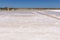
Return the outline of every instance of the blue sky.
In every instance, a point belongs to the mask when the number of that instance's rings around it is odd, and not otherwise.
[[[0,7],[7,7],[20,8],[60,8],[60,0],[0,0]]]

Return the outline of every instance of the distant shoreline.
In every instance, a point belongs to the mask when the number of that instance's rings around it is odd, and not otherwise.
[[[11,8],[5,7],[7,8],[0,8],[0,10],[60,10],[60,8]]]

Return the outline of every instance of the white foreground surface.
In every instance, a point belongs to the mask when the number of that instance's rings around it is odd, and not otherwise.
[[[13,12],[8,12],[4,11],[5,12],[1,11],[3,12],[0,12],[0,40],[60,40],[60,20],[56,19],[55,18],[44,15],[37,13],[39,11],[34,11],[24,12],[20,12],[16,11],[16,12],[11,11]],[[42,12],[43,12],[43,11],[42,10]],[[45,11],[44,10],[44,12],[45,12]],[[41,12],[40,11],[40,13],[41,13]]]

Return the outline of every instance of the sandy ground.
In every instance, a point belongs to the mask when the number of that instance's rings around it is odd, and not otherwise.
[[[1,11],[0,14],[0,40],[60,40],[60,20],[57,19],[53,17],[49,16],[46,15],[48,14],[44,15],[43,14],[44,12],[47,13],[46,11],[23,11],[25,12],[21,11]],[[41,13],[42,13],[42,14],[41,15]],[[55,14],[54,13],[54,15],[55,15]]]

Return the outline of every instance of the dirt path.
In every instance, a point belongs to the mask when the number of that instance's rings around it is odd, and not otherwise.
[[[58,20],[60,20],[60,18],[57,17],[52,15],[46,14],[42,12],[37,12],[37,13],[48,16],[49,17],[54,18]]]

